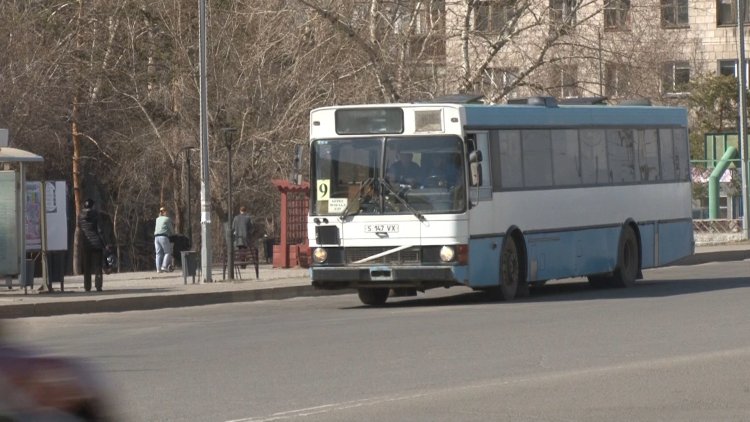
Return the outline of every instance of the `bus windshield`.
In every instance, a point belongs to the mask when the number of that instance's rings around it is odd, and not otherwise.
[[[444,136],[356,138],[314,141],[312,145],[312,170],[314,191],[311,210],[317,215],[339,215],[344,216],[360,214],[404,214],[457,213],[465,211],[466,199],[463,144],[459,136]]]

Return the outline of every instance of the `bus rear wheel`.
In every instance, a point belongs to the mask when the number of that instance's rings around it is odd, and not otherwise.
[[[361,302],[366,305],[375,306],[379,306],[385,304],[389,295],[390,289],[386,288],[358,288],[358,295]]]
[[[631,226],[625,226],[622,231],[618,251],[618,265],[613,275],[610,280],[612,287],[632,287],[636,281],[639,269],[639,249],[637,239]]]
[[[518,250],[514,237],[508,237],[504,243],[501,258],[501,279],[499,288],[502,299],[506,301],[513,301],[521,289],[522,296],[524,292],[523,287],[519,287],[526,280],[521,280],[522,275]],[[525,286],[527,292],[529,286]]]

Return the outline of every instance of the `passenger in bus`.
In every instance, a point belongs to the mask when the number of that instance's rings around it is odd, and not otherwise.
[[[388,168],[387,174],[387,178],[389,182],[409,185],[414,186],[420,181],[422,173],[421,167],[413,161],[412,162],[413,156],[410,152],[401,151],[399,154],[399,159]]]

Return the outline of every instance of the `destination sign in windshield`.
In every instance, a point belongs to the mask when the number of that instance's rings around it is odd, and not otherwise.
[[[404,120],[403,109],[396,107],[385,107],[381,108],[365,108],[343,109],[336,110],[335,117],[336,133],[340,135],[373,134],[398,134],[403,133],[404,127]]]

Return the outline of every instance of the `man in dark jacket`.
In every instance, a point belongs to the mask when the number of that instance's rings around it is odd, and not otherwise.
[[[411,152],[400,151],[398,160],[389,166],[387,173],[387,180],[392,183],[406,184],[414,186],[421,180],[421,167],[417,163],[413,161],[413,156]]]
[[[102,238],[99,220],[99,213],[93,209],[94,203],[93,199],[86,199],[83,204],[83,208],[78,218],[78,223],[82,236],[83,243],[82,266],[84,277],[84,287],[86,291],[91,291],[91,280],[92,272],[95,276],[95,286],[97,291],[102,291],[103,280],[102,267],[104,243]]]
[[[247,213],[247,208],[244,206],[240,206],[240,214],[234,216],[232,223],[232,233],[234,241],[234,247],[239,250],[247,250],[251,245],[252,222],[251,218]],[[242,264],[241,268],[246,268],[246,265]]]
[[[247,208],[244,206],[240,206],[240,214],[234,216],[232,224],[232,227],[234,239],[234,246],[239,249],[247,249],[251,244],[252,223],[251,218],[247,212]]]

